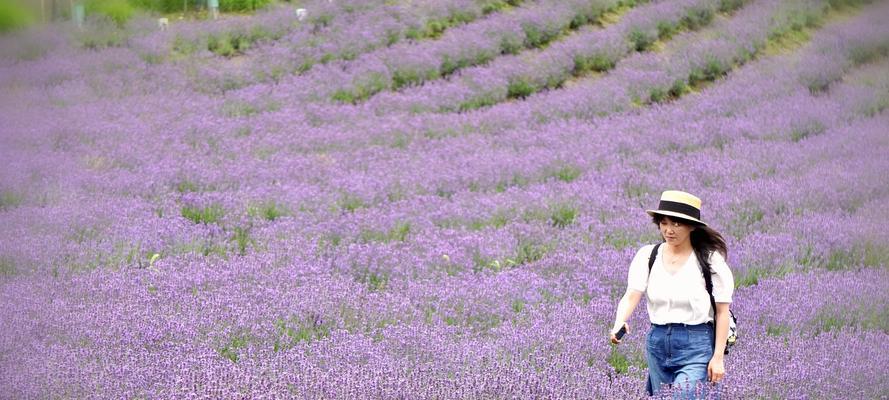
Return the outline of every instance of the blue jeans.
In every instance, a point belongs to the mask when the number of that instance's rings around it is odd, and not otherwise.
[[[689,325],[681,324],[653,325],[647,339],[647,354],[649,373],[647,388],[649,395],[655,395],[662,389],[662,385],[671,385],[674,399],[690,399],[705,398],[717,394],[707,379],[707,368],[714,351],[714,328],[712,324]]]

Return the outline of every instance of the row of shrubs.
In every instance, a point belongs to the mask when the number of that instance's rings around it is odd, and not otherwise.
[[[131,4],[142,9],[166,13],[180,12],[199,9],[207,7],[206,0],[126,0]],[[219,5],[220,11],[229,12],[237,12],[254,11],[263,8],[271,3],[273,0],[219,0]]]
[[[104,16],[115,22],[119,26],[124,26],[138,11],[145,11],[161,13],[170,13],[207,9],[207,0],[87,0],[83,2],[87,16]],[[0,34],[6,33],[29,26],[39,19],[38,11],[32,7],[27,7],[23,0],[0,0]],[[260,9],[270,4],[274,0],[219,0],[220,11],[227,12],[248,12]],[[70,17],[70,11],[66,11],[65,17]]]

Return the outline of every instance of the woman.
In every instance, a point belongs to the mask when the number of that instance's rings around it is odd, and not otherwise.
[[[622,341],[616,335],[621,328],[629,332],[628,320],[645,292],[647,299],[647,307],[652,326],[647,339],[647,354],[649,373],[647,388],[649,395],[654,395],[666,385],[670,385],[679,398],[693,398],[697,394],[706,394],[707,385],[703,385],[704,392],[696,390],[698,384],[707,381],[714,385],[725,377],[724,354],[729,323],[729,306],[732,300],[734,284],[732,273],[726,263],[727,248],[723,237],[700,220],[701,200],[691,194],[679,191],[664,191],[657,209],[646,211],[658,226],[664,241],[661,245],[648,245],[641,248],[632,261],[628,276],[628,287],[618,305],[615,322],[610,332],[611,343],[618,344]],[[706,287],[705,279],[699,259],[709,261],[714,307]],[[651,256],[655,261],[649,268]]]

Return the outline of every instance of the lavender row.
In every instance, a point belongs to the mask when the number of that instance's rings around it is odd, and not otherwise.
[[[725,12],[734,11],[721,6],[722,2],[700,1],[662,2],[638,7],[626,13],[618,23],[603,28],[591,27],[580,31],[543,49],[515,56],[503,56],[486,65],[467,69],[451,79],[439,82],[431,82],[413,90],[382,94],[371,100],[370,108],[389,111],[420,112],[425,111],[450,112],[488,106],[514,98],[526,97],[542,90],[560,88],[571,78],[592,72],[605,72],[611,69],[623,58],[635,51],[646,50],[655,40],[666,39],[682,28],[698,29],[710,22],[717,11]],[[737,7],[743,6],[743,1],[731,4]]]
[[[334,70],[342,67],[363,54],[380,50],[404,42],[412,43],[424,39],[436,39],[445,32],[461,25],[476,23],[508,7],[520,5],[521,1],[510,2],[457,0],[452,2],[428,2],[400,5],[372,4],[363,12],[351,14],[349,18],[338,18],[322,13],[309,29],[293,32],[277,40],[262,42],[253,48],[237,49],[231,46],[216,46],[214,52],[227,56],[246,55],[230,62],[221,63],[213,59],[201,61],[203,75],[194,78],[194,84],[203,90],[214,92],[239,88],[256,84],[273,84],[294,75],[303,74],[318,65],[336,63]],[[239,37],[250,37],[247,33],[239,35],[227,34],[226,39],[237,42]]]
[[[694,76],[704,73],[713,60],[720,69],[707,75],[707,79],[715,79],[730,71],[736,61],[741,62],[745,56],[751,56],[748,47],[764,44],[770,34],[795,25],[793,13],[805,11],[816,17],[824,11],[819,3],[812,2],[785,4],[760,2],[744,8],[728,21],[719,21],[713,30],[699,33],[682,34],[670,41],[671,48],[665,52],[677,65],[664,62],[660,53],[638,54],[623,62],[604,78],[578,82],[567,88],[532,96],[522,102],[508,103],[478,111],[457,115],[405,115],[397,110],[371,109],[368,104],[358,108],[317,107],[294,109],[283,107],[277,112],[262,113],[257,116],[260,123],[305,123],[306,117],[314,124],[334,123],[331,127],[323,130],[320,141],[311,141],[308,135],[314,136],[310,128],[307,136],[309,146],[335,145],[329,131],[333,128],[338,134],[334,140],[357,144],[388,142],[409,143],[419,137],[445,138],[478,132],[489,133],[535,124],[548,120],[570,118],[593,118],[612,113],[633,110],[639,103],[648,101],[654,92],[668,94],[672,85],[681,83],[687,86]],[[257,94],[242,93],[241,99],[247,103],[258,101]],[[709,45],[690,47],[701,37]],[[374,115],[372,122],[364,123],[361,114]],[[344,136],[341,132],[355,132],[361,135]],[[270,95],[283,105],[290,102]],[[347,126],[336,121],[349,121]],[[423,99],[414,99],[419,105]]]
[[[477,22],[446,31],[438,40],[415,43],[397,44],[380,51],[366,54],[345,66],[333,65],[316,69],[299,77],[283,79],[279,83],[288,103],[332,99],[345,102],[360,101],[382,90],[416,84],[445,75],[466,67],[486,62],[504,53],[514,53],[526,48],[540,47],[573,26],[580,26],[593,20],[600,14],[618,3],[609,1],[577,1],[568,2],[542,1],[517,8],[507,13],[498,13]],[[263,91],[267,84],[249,88],[248,92]]]

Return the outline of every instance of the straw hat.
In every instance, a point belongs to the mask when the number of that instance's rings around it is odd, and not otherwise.
[[[700,220],[701,199],[686,192],[673,190],[667,190],[662,193],[657,209],[653,210],[645,210],[648,214],[653,216],[656,214],[683,219],[701,225],[706,226],[708,225]]]

